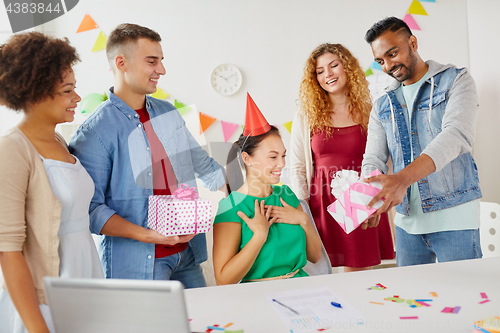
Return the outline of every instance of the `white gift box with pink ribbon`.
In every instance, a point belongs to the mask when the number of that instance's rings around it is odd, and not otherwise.
[[[199,198],[195,188],[190,188],[185,184],[181,184],[179,188],[171,195],[153,195],[149,196],[148,211],[148,227],[166,236],[180,235],[202,233],[210,232],[211,224],[211,202],[207,200]]]
[[[374,196],[378,194],[382,188],[382,184],[378,182],[367,183],[359,179],[358,171],[350,170],[342,170],[335,173],[331,183],[331,192],[338,199],[328,206],[327,210],[333,217],[345,232],[348,234],[354,230],[364,221],[375,212],[383,205],[383,200],[380,200],[367,210],[366,205],[372,200]],[[381,174],[378,169],[368,175],[368,177],[375,176]]]

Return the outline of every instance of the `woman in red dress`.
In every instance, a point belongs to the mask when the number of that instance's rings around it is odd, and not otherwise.
[[[326,44],[319,46],[313,51],[306,63],[299,93],[300,109],[296,114],[293,123],[290,151],[292,188],[298,198],[308,200],[318,230],[333,267],[345,266],[344,272],[369,269],[380,263],[382,259],[394,259],[394,250],[390,226],[386,213],[382,215],[378,226],[366,229],[366,224],[347,235],[327,211],[327,207],[337,199],[331,194],[330,183],[335,173],[342,169],[354,170],[361,173],[361,166],[367,138],[367,128],[371,106],[371,99],[365,75],[356,58],[341,44]]]

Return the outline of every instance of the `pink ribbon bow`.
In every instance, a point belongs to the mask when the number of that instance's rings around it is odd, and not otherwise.
[[[193,200],[197,199],[199,195],[196,191],[196,187],[189,188],[188,184],[183,183],[174,191],[173,196],[179,199],[184,200]]]

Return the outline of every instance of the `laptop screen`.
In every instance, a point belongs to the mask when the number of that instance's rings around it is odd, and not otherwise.
[[[86,333],[90,332],[97,333],[103,332],[110,333],[129,333],[146,332],[150,333],[161,332],[190,333],[184,297],[183,286],[179,281],[125,280],[119,279],[65,279],[50,277],[45,277],[43,280],[56,332],[61,333]]]

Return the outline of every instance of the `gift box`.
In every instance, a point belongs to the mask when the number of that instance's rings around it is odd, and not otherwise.
[[[210,231],[211,223],[211,205],[210,201],[199,198],[195,188],[188,188],[187,184],[183,184],[171,195],[153,195],[149,196],[148,209],[148,227],[163,235],[167,236],[204,233]]]
[[[327,210],[347,234],[356,229],[359,225],[380,208],[383,204],[383,200],[380,200],[369,209],[365,206],[372,200],[374,196],[378,194],[382,188],[382,184],[378,182],[367,183],[359,179],[358,172],[351,170],[341,170],[336,173],[331,183],[331,191],[337,200],[328,206]],[[381,174],[378,169],[368,175],[369,177]]]

